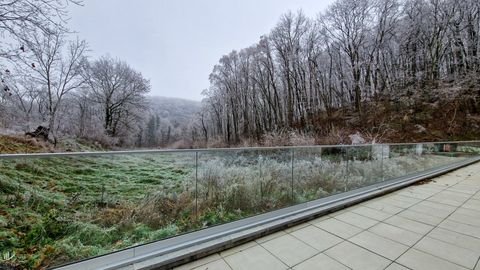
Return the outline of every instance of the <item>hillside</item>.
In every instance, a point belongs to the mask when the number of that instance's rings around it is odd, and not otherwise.
[[[95,142],[79,139],[63,139],[55,146],[51,143],[42,139],[37,139],[23,136],[23,135],[0,135],[0,154],[14,154],[37,153],[62,152],[77,152],[96,151],[107,150]]]
[[[201,109],[201,103],[197,101],[187,100],[178,98],[160,97],[148,97],[149,109],[149,115],[144,117],[145,127],[141,133],[141,143],[136,146],[154,148],[159,147],[178,148],[191,146],[193,140],[190,135],[191,127],[195,124],[198,113]]]
[[[48,145],[40,143],[33,139],[27,139],[19,137],[0,135],[0,154],[11,153],[25,153],[46,152],[50,152]]]
[[[195,114],[199,112],[201,108],[201,103],[197,101],[168,97],[162,97],[155,96],[151,97],[148,97],[149,104],[154,113],[158,115],[162,120],[167,121],[177,126],[182,125],[187,125],[191,121]]]
[[[395,142],[478,138],[480,62],[478,56],[480,36],[479,1],[468,0],[460,1],[447,0],[443,1],[380,1],[338,0],[315,16],[311,16],[301,11],[284,13],[273,28],[256,42],[247,47],[234,49],[228,54],[220,55],[209,77],[211,86],[205,91],[204,110],[207,125],[203,127],[209,138],[220,140],[225,146],[264,143],[276,145],[285,143],[276,141],[278,136],[293,133],[310,136],[305,144],[319,143],[350,143],[345,138],[358,132],[369,140]],[[289,139],[288,144],[296,144],[302,141]]]

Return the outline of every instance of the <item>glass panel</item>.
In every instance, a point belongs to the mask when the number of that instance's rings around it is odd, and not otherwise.
[[[352,190],[374,184],[382,181],[382,147],[377,145],[373,145],[369,146],[359,146],[349,147],[347,153],[348,168],[347,179],[347,190]]]
[[[292,183],[291,152],[287,149],[253,150],[217,151],[200,152],[198,160],[198,198],[199,220],[203,226],[216,225],[292,205]]]
[[[416,145],[405,145],[395,145],[385,146],[389,149],[385,152],[388,152],[387,159],[385,159],[383,164],[384,172],[384,176],[385,180],[391,179],[408,175],[421,170],[424,170],[424,165],[418,162],[420,157],[417,154],[417,149]]]
[[[345,161],[346,147],[313,147],[309,148],[295,148],[294,173],[294,181],[295,201],[299,203],[317,199],[340,193],[345,191]]]
[[[433,143],[423,144],[425,151],[426,160],[425,161],[427,169],[430,168],[434,168],[445,165],[462,160],[462,156],[457,153],[457,144]]]
[[[478,142],[466,142],[464,143],[458,143],[457,152],[458,152],[460,156],[467,158],[480,154],[480,143]]]

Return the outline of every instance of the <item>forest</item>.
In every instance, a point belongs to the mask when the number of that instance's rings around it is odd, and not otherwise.
[[[480,63],[479,58],[480,2],[473,0],[458,1],[450,0],[338,0],[315,18],[308,18],[302,11],[285,13],[271,31],[250,47],[232,51],[221,58],[210,75],[211,87],[204,92],[203,109],[200,117],[204,140],[219,139],[227,145],[260,143],[265,144],[278,144],[351,143],[347,135],[357,133],[366,141],[435,141],[444,139],[470,139],[478,137],[479,81]]]

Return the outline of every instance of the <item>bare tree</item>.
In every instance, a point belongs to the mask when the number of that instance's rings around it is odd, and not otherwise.
[[[44,116],[53,139],[57,141],[57,126],[56,117],[61,107],[61,103],[66,95],[80,87],[84,82],[81,70],[81,64],[84,59],[84,54],[87,47],[86,42],[78,39],[71,41],[66,41],[66,36],[64,32],[59,31],[46,34],[42,33],[35,33],[22,39],[26,41],[26,45],[30,49],[27,55],[19,58],[21,63],[24,65],[19,68],[29,69],[29,75],[31,80],[37,83],[44,94],[44,101],[46,104],[46,112]]]
[[[28,128],[30,121],[34,120],[35,110],[37,108],[41,94],[42,89],[40,87],[36,82],[31,80],[30,76],[23,74],[19,74],[21,75],[15,77],[14,82],[10,84],[12,93],[11,100],[15,107],[19,109],[16,111],[21,114],[25,123],[26,123]]]
[[[100,105],[103,111],[103,120],[105,132],[111,136],[115,136],[119,135],[122,128],[128,131],[134,128],[137,119],[142,117],[141,113],[146,107],[144,95],[150,91],[150,82],[126,63],[122,61],[108,57],[103,57],[84,66],[84,77],[89,86],[90,90],[89,97],[91,101]]]
[[[362,73],[362,65],[366,60],[362,58],[364,54],[363,51],[370,33],[369,25],[372,19],[371,11],[372,9],[372,4],[370,0],[338,0],[322,15],[318,17],[324,28],[339,46],[342,51],[346,53],[351,70],[351,74],[353,79],[352,94],[352,100],[357,111],[361,111],[362,89],[361,81]]]
[[[15,39],[22,39],[27,32],[28,34],[41,32],[48,35],[60,30],[67,31],[63,24],[68,18],[67,8],[69,4],[81,5],[83,0],[37,0],[33,1],[29,0],[0,0],[0,34]],[[6,48],[4,43],[0,42],[0,57],[8,57],[27,50],[24,43],[12,49]]]

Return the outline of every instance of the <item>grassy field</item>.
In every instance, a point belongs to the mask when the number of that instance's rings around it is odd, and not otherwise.
[[[390,158],[379,160],[372,156],[372,152],[367,149],[355,152],[350,156],[340,153],[313,151],[298,151],[294,157],[292,173],[292,156],[289,150],[224,152],[202,153],[198,155],[198,169],[196,173],[194,153],[123,155],[91,157],[36,158],[0,160],[0,268],[8,266],[12,269],[40,269],[98,255],[221,223],[354,189],[387,179],[447,163],[459,158],[439,155],[419,156],[402,152],[390,153]]]
[[[163,155],[165,156],[131,156],[84,158],[60,158],[5,160],[0,161],[0,250],[10,263],[28,269],[36,269],[77,259],[89,257],[138,244],[174,235],[181,231],[187,231],[196,226],[188,221],[179,219],[176,213],[161,213],[160,207],[174,212],[182,197],[189,197],[192,172],[188,157]],[[193,208],[186,202],[182,202],[182,214],[185,219],[190,220]]]

